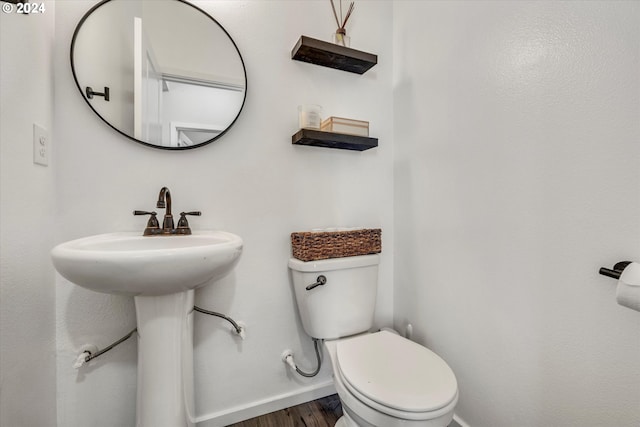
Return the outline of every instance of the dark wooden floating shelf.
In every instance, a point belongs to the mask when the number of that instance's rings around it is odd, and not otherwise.
[[[358,74],[363,74],[377,64],[377,55],[361,51],[316,39],[305,36],[301,36],[299,40],[293,49],[291,55],[292,59],[341,70]]]
[[[313,146],[351,150],[358,151],[363,151],[378,146],[378,139],[374,138],[359,136],[322,131],[310,129],[300,129],[297,133],[292,136],[292,144]]]

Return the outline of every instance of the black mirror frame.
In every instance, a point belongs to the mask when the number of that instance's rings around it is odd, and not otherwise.
[[[100,114],[87,99],[85,91],[80,85],[75,71],[74,56],[74,50],[76,39],[80,29],[88,17],[96,10],[103,5],[113,0],[102,0],[91,8],[81,19],[75,29],[72,39],[70,50],[70,63],[74,81],[83,99],[95,114],[110,127],[125,137],[143,145],[153,148],[173,151],[193,149],[205,146],[217,140],[225,134],[237,121],[245,105],[248,90],[247,81],[247,72],[244,60],[234,40],[223,26],[214,18],[203,10],[185,0],[174,0],[193,8],[206,16],[222,29],[233,45],[240,59],[244,73],[244,80],[245,86],[242,104],[236,116],[230,124],[221,132],[213,138],[209,140],[193,146],[176,147],[155,145],[135,138],[125,133],[113,125]]]

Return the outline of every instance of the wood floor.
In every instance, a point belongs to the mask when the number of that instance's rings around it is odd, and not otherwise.
[[[333,427],[336,422],[342,415],[342,409],[339,398],[336,394],[310,402],[305,403],[294,407],[288,408],[228,426],[229,427]]]
[[[342,408],[338,395],[334,394],[321,399],[299,405],[294,407],[288,408],[228,426],[226,427],[333,427],[337,421],[342,415]],[[452,421],[448,427],[461,427],[456,421]]]

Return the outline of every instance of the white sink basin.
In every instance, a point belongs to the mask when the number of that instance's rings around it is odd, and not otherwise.
[[[200,287],[213,280],[221,278],[233,269],[241,254],[243,243],[240,237],[230,233],[221,231],[194,231],[192,235],[144,236],[137,232],[127,232],[103,234],[79,239],[60,244],[52,250],[53,265],[61,275],[76,285],[99,292],[135,296],[154,296],[182,292]]]

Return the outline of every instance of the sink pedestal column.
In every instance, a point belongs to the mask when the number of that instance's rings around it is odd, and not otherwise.
[[[138,344],[138,366],[136,427],[193,427],[194,423],[190,421],[189,415],[194,416],[193,350],[193,322],[194,290],[158,296],[134,296],[136,310],[139,339]]]

